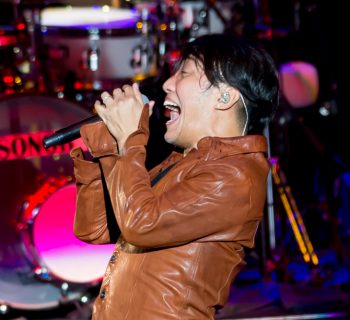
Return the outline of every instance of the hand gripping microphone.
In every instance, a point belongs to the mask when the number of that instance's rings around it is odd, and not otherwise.
[[[98,115],[94,115],[72,124],[55,132],[51,135],[44,138],[43,141],[43,145],[45,149],[58,145],[62,145],[63,144],[68,143],[79,138],[80,136],[80,130],[81,126],[90,123],[101,121],[101,119]],[[142,99],[144,104],[150,103],[148,97],[142,94]]]

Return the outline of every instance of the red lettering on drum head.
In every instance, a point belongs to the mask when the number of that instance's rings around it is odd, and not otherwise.
[[[81,138],[73,141],[69,143],[63,145],[59,145],[48,149],[49,150],[45,149],[42,142],[45,137],[53,133],[52,131],[47,131],[43,132],[36,132],[28,133],[12,134],[0,136],[0,161],[8,160],[23,159],[39,157],[51,156],[63,154],[68,154],[72,148],[80,146],[85,152],[87,149],[83,142]]]

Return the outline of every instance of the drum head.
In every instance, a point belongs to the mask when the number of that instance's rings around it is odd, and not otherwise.
[[[139,18],[139,14],[134,10],[110,8],[106,11],[101,7],[75,7],[68,6],[61,8],[46,8],[41,11],[41,27],[43,34],[48,33],[66,35],[71,37],[78,36],[85,36],[97,31],[100,36],[118,36],[134,34],[136,22]]]
[[[1,178],[0,189],[0,213],[2,220],[0,226],[0,303],[6,303],[15,307],[30,309],[36,309],[46,307],[51,307],[58,302],[60,291],[49,283],[39,283],[35,281],[32,268],[23,252],[23,244],[18,230],[19,224],[19,214],[25,198],[36,191],[46,177],[66,175],[64,176],[73,176],[73,165],[68,153],[61,153],[57,155],[41,155],[43,149],[39,146],[33,150],[35,156],[27,157],[23,151],[27,148],[26,141],[23,137],[39,132],[52,131],[62,128],[90,116],[91,112],[74,103],[52,97],[33,95],[11,96],[0,100],[0,174]]]
[[[95,283],[102,280],[108,261],[114,249],[115,245],[94,245],[82,242],[75,237],[73,233],[73,227],[76,199],[76,189],[75,184],[69,184],[58,190],[48,198],[40,208],[34,222],[33,235],[34,245],[44,264],[52,275],[61,280],[76,283]]]
[[[137,10],[97,7],[74,7],[68,6],[61,8],[45,8],[41,13],[41,24],[42,40],[45,50],[45,63],[50,80],[50,84],[55,88],[66,87],[73,83],[75,89],[82,89],[107,90],[109,82],[117,80],[123,84],[128,83],[134,77],[136,70],[132,62],[136,55],[135,50],[142,51],[150,55],[147,61],[147,69],[155,68],[155,59],[151,59],[151,48],[145,49],[145,42],[141,33],[137,31],[136,25],[140,18]]]
[[[42,183],[41,178],[64,175],[69,176],[73,175],[72,161],[67,153],[54,156],[39,156],[43,149],[40,145],[35,157],[25,157],[27,139],[21,139],[23,135],[40,132],[54,131],[90,116],[90,112],[77,104],[51,97],[46,97],[34,95],[12,96],[0,101],[0,174],[1,178],[0,191],[0,211],[2,219],[0,226],[0,266],[12,267],[22,264],[18,251],[19,240],[17,231],[18,213],[26,196],[35,192]]]
[[[10,97],[6,97],[0,100],[0,135],[3,135],[13,133],[22,133],[49,130],[56,130],[87,117],[91,115],[91,112],[79,105],[69,101],[48,96],[28,95],[15,95]]]

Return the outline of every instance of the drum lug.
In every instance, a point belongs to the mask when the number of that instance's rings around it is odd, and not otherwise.
[[[62,296],[66,296],[68,295],[69,285],[67,282],[63,282],[60,287],[61,289]]]
[[[0,304],[0,314],[3,315],[7,314],[9,310],[9,309],[8,305],[4,304]]]
[[[34,270],[34,272],[37,278],[44,281],[48,281],[52,280],[52,279],[46,267],[37,266]]]

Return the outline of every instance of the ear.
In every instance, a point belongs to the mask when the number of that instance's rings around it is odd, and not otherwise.
[[[225,87],[220,88],[219,96],[217,102],[215,109],[220,110],[226,110],[231,108],[239,100],[240,94],[238,90],[232,87],[225,86]]]

